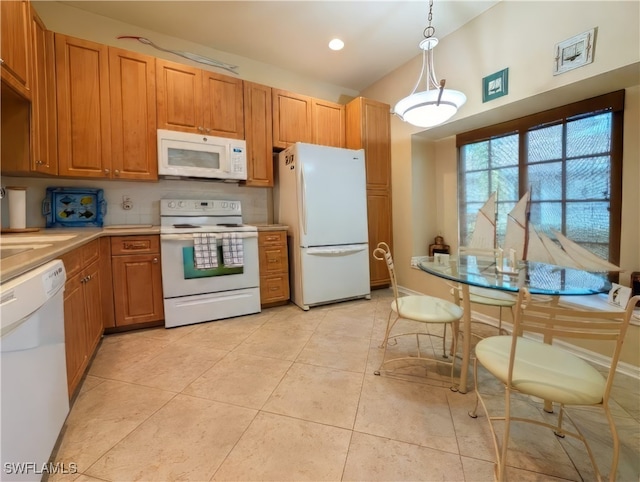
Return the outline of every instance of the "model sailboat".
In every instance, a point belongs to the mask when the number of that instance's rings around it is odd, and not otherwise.
[[[527,229],[530,201],[530,193],[528,190],[525,194],[508,214],[507,219],[505,238],[503,245],[503,251],[508,254],[511,249],[515,250],[516,258],[520,260],[525,259],[525,254],[527,249],[528,233]]]
[[[560,244],[558,244],[543,233],[539,233],[529,222],[528,237],[529,242],[526,253],[526,260],[540,262],[579,269],[592,272],[600,272],[623,271],[620,267],[609,262],[599,257],[555,230],[553,232]]]
[[[470,248],[485,249],[493,249],[496,245],[496,192],[493,192],[489,198],[478,212],[474,229],[469,245]]]

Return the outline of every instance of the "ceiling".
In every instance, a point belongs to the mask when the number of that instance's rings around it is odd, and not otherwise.
[[[71,1],[62,3],[146,29],[206,46],[210,48],[259,61],[327,83],[359,91],[367,87],[419,54],[418,44],[423,37],[423,30],[427,25],[428,1]],[[432,24],[436,30],[435,35],[441,39],[494,5],[501,0],[435,0]],[[333,37],[340,37],[345,43],[344,50],[337,52],[331,51],[327,45]],[[126,35],[140,35],[133,27]],[[161,45],[171,50],[171,45]]]

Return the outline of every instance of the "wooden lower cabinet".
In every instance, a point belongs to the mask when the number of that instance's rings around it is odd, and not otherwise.
[[[159,236],[155,235],[148,236],[115,236],[111,238],[111,258],[113,285],[115,327],[120,327],[162,321],[164,317],[162,281],[160,254]]]
[[[370,285],[372,289],[388,287],[390,283],[390,277],[386,264],[378,261],[373,257],[373,253],[379,242],[385,242],[392,248],[391,200],[390,195],[387,191],[367,191],[368,228],[369,244],[369,249]]]
[[[287,231],[262,231],[258,233],[259,237],[260,292],[261,294],[261,306],[266,307],[275,306],[281,304],[286,304],[290,298],[288,266]]]
[[[65,285],[64,306],[65,328],[65,342],[68,390],[71,398],[81,380],[101,337],[103,332],[99,240],[95,240],[62,256],[67,274],[67,281]]]

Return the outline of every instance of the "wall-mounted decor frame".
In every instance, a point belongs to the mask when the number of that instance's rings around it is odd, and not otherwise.
[[[507,68],[483,78],[483,92],[482,101],[484,103],[497,98],[508,94],[508,68]]]
[[[554,54],[554,75],[558,75],[570,70],[580,67],[593,62],[593,57],[595,45],[595,38],[597,27],[579,34],[555,45]]]

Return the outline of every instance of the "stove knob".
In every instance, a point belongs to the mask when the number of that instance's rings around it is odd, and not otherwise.
[[[171,208],[175,208],[176,204],[174,201],[170,201],[168,204],[168,207]]]
[[[178,205],[180,206],[178,207],[182,207],[181,208],[186,206],[186,203],[183,201],[179,201]]]

